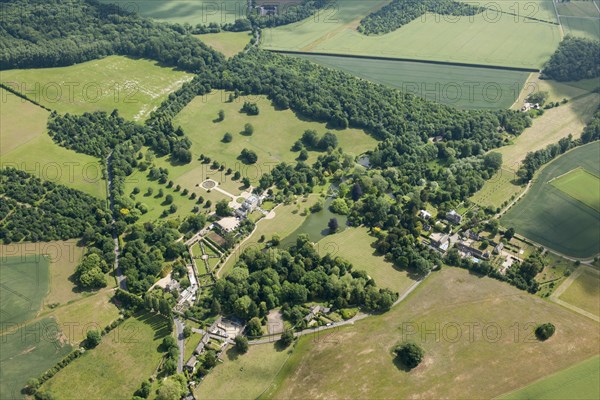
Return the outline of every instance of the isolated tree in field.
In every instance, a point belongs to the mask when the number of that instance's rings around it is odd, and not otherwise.
[[[249,347],[248,340],[246,337],[239,335],[235,337],[235,347],[238,352],[242,354],[246,353],[247,352]]]
[[[410,342],[405,342],[397,347],[394,351],[399,361],[405,366],[410,369],[412,369],[419,365],[422,360],[424,356],[424,351],[421,347],[414,343]]]
[[[234,180],[236,180],[240,179],[241,175],[239,171],[235,171],[235,172],[232,178]]]
[[[298,160],[302,161],[306,161],[308,159],[309,155],[308,151],[306,149],[302,149],[300,152],[299,157],[298,155]]]
[[[89,330],[86,335],[86,347],[90,349],[95,348],[101,341],[101,334],[99,330]]]
[[[220,122],[224,120],[225,116],[225,111],[221,109],[218,113],[218,117],[217,121]]]
[[[331,218],[328,223],[328,226],[330,234],[333,234],[337,232],[339,228],[339,224],[336,218]]]
[[[536,336],[539,340],[544,341],[551,337],[555,332],[555,326],[551,323],[545,323],[538,326],[535,331]]]
[[[247,136],[251,136],[254,132],[254,128],[252,124],[248,123],[246,123],[244,127],[243,134]]]
[[[171,194],[167,194],[165,197],[165,204],[167,204],[167,205],[172,203],[173,201],[173,196]]]
[[[251,150],[244,148],[241,152],[239,159],[244,163],[247,164],[253,164],[257,162],[258,158],[257,154],[252,150]]]
[[[216,203],[215,209],[216,207],[216,213],[218,216],[225,217],[232,215],[232,211],[228,204],[228,200],[221,200]]]
[[[230,143],[232,141],[233,137],[231,133],[227,132],[226,132],[223,137],[222,141],[225,143]]]
[[[205,204],[205,208],[210,208],[212,206],[212,202],[211,200],[207,200]]]
[[[249,188],[251,184],[250,179],[248,177],[244,177],[242,180],[242,181],[244,188]]]
[[[283,347],[287,347],[292,343],[294,339],[294,335],[292,330],[285,330],[282,334],[280,339],[279,341]]]

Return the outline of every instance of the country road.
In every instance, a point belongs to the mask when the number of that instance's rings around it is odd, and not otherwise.
[[[179,318],[175,317],[174,320],[176,328],[176,332],[178,345],[179,349],[179,354],[177,368],[177,373],[181,373],[183,370],[184,357],[185,347],[185,340],[183,332],[184,328],[184,325]]]

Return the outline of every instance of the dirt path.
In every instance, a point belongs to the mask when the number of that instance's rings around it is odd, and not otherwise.
[[[550,297],[550,300],[566,308],[579,314],[589,318],[597,322],[600,322],[600,317],[594,314],[584,310],[558,298],[569,288],[574,281],[584,273],[598,275],[599,271],[595,269],[588,266],[580,266],[577,270],[568,277],[553,293]]]

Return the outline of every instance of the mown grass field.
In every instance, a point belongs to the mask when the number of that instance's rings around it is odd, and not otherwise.
[[[569,256],[581,258],[591,257],[600,252],[600,214],[593,209],[566,195],[548,182],[552,179],[562,175],[576,168],[582,167],[594,174],[600,174],[600,164],[598,158],[600,151],[600,143],[596,142],[575,149],[561,156],[544,167],[534,178],[534,182],[526,195],[501,218],[501,224],[506,227],[514,227],[517,232],[532,240]]]
[[[289,356],[289,349],[279,350],[274,343],[255,345],[251,346],[246,354],[240,355],[233,349],[227,350],[223,364],[218,365],[202,382],[194,392],[200,398],[220,399],[224,400],[235,399],[256,399],[267,389]]]
[[[586,124],[590,121],[600,102],[600,94],[592,93],[552,109],[545,110],[545,114],[534,119],[532,126],[528,128],[515,139],[512,144],[495,150],[503,155],[503,168],[516,172],[519,168],[527,153],[542,149],[549,145],[557,142],[562,138],[572,134],[574,138],[580,137]]]
[[[530,73],[526,72],[430,64],[426,63],[368,59],[315,55],[303,55],[299,57],[308,59],[319,64],[344,71],[370,81],[399,89],[436,102],[446,104],[465,109],[503,109],[510,108],[517,98]]]
[[[502,396],[497,399],[505,400],[525,400],[529,399],[550,400],[576,399],[587,400],[592,400],[600,398],[600,357],[597,355],[589,359],[578,364],[535,382],[523,388],[511,393]]]
[[[13,399],[22,398],[21,390],[29,378],[38,376],[58,362],[72,350],[72,346],[61,338],[60,330],[56,331],[56,321],[52,318],[45,318],[26,325],[22,325],[12,330],[7,326],[0,338],[0,399]]]
[[[48,392],[55,397],[64,399],[95,398],[129,398],[140,385],[142,381],[147,379],[155,370],[162,355],[158,349],[164,337],[171,333],[166,323],[162,317],[145,314],[130,318],[102,339],[101,343],[97,347],[71,363],[43,385],[40,390],[44,392]]]
[[[579,168],[569,172],[565,175],[558,177],[551,182],[553,186],[575,199],[599,212],[600,212],[600,178],[583,169]]]
[[[139,121],[143,121],[165,100],[169,93],[174,92],[185,82],[192,79],[191,74],[160,66],[154,61],[117,56],[111,56],[104,58],[66,67],[13,70],[3,71],[1,81],[16,90],[25,93],[35,101],[61,113],[71,113],[80,114],[99,110],[109,112],[117,108],[123,118]]]
[[[339,7],[329,13],[323,13],[319,19],[311,18],[292,24],[264,31],[263,47],[276,50],[295,50],[326,53],[393,57],[516,67],[539,68],[552,55],[561,39],[558,25],[526,19],[530,15],[535,16],[536,10],[525,10],[526,2],[496,2],[492,4],[494,10],[471,17],[448,18],[429,13],[390,33],[378,36],[365,36],[356,30],[361,18],[370,13],[369,9],[379,8],[384,2],[343,1],[339,3]],[[552,16],[546,6],[548,2],[534,2],[539,5],[537,16],[548,19]],[[516,13],[515,4],[519,4],[519,17],[507,13]]]
[[[475,276],[462,269],[446,268],[439,272],[434,273],[405,300],[387,313],[358,321],[353,325],[325,334],[304,336],[300,341],[282,374],[276,378],[275,384],[264,398],[409,398],[418,394],[418,398],[463,398],[466,392],[471,398],[490,398],[524,386],[540,378],[561,370],[598,353],[599,338],[597,323],[504,283],[488,278]],[[411,339],[425,349],[425,358],[417,368],[409,372],[394,364],[392,348],[404,339]],[[557,326],[557,333],[549,340],[543,343],[536,340],[532,332],[536,323],[551,321]]]
[[[584,272],[579,276],[578,276],[564,292],[560,295],[559,299],[571,304],[576,307],[580,308],[597,316],[600,316],[600,279],[598,275],[592,273]]]
[[[66,149],[55,144],[46,132],[46,126],[49,112],[0,88],[1,101],[0,114],[0,167],[12,167],[24,170],[41,178],[79,190],[102,199],[106,197],[106,184],[101,175],[101,167],[97,159]]]
[[[481,190],[480,190],[471,197],[471,201],[481,206],[489,206],[495,208],[501,207],[505,202],[509,202],[513,196],[517,196],[523,189],[523,187],[516,184],[518,177],[515,172],[504,169],[500,169],[494,176],[485,182]]]
[[[99,0],[105,3],[115,3],[121,6],[124,10],[135,12],[143,16],[166,22],[183,24],[188,23],[194,26],[198,24],[205,25],[213,22],[219,24],[228,23],[232,23],[237,19],[245,17],[248,3],[244,0],[221,0],[217,1],[211,0],[158,0],[137,2],[133,2],[125,0]]]
[[[47,256],[38,254],[21,254],[16,256],[0,257],[0,322],[13,324],[26,321],[36,316],[42,306],[43,300],[48,293],[49,281],[49,260]]]
[[[391,263],[386,261],[383,256],[376,255],[374,249],[370,246],[376,239],[369,235],[367,228],[363,227],[351,227],[340,233],[328,236],[316,243],[317,249],[321,255],[329,254],[341,257],[349,261],[353,264],[355,270],[365,270],[371,278],[373,278],[378,286],[385,287],[399,293],[406,291],[415,281],[411,278],[409,273],[396,267]]]
[[[196,37],[216,50],[222,53],[227,57],[231,57],[241,52],[250,41],[252,35],[247,32],[229,32],[223,31],[219,33],[196,35]]]

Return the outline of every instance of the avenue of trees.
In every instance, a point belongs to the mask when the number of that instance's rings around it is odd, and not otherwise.
[[[600,41],[584,38],[580,38],[568,35],[563,40],[556,51],[545,65],[542,72],[542,78],[551,79],[558,81],[575,81],[585,79],[595,78],[600,76]]]

